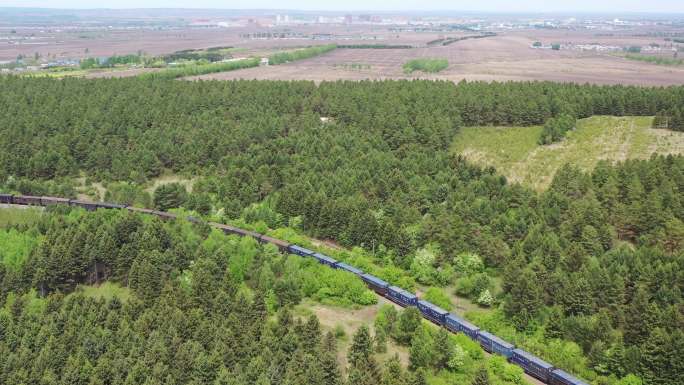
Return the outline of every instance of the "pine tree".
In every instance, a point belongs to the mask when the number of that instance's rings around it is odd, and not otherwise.
[[[624,337],[625,343],[633,345],[639,344],[646,340],[650,332],[655,327],[655,321],[654,316],[651,312],[651,308],[649,305],[649,296],[645,287],[639,286],[630,304],[627,306],[625,314],[625,323],[630,326],[624,330]]]
[[[433,340],[429,330],[422,325],[416,332],[411,342],[411,345],[409,349],[409,354],[410,368],[415,370],[419,368],[428,368],[432,366],[434,362],[433,349]]]
[[[562,338],[563,334],[562,326],[563,314],[559,307],[551,307],[544,329],[544,336],[549,339],[556,338]]]
[[[433,349],[434,355],[434,364],[435,368],[439,370],[447,368],[450,361],[453,355],[454,348],[451,340],[450,339],[450,333],[444,328],[440,328],[434,339]]]
[[[337,385],[342,383],[342,379],[338,365],[336,351],[324,351],[322,354],[320,359],[321,363],[321,367],[323,374],[322,379],[322,383],[326,385]]]
[[[378,353],[383,353],[387,352],[387,335],[384,329],[376,327],[375,330],[374,341],[375,347],[375,351]]]
[[[421,368],[415,371],[414,377],[411,382],[411,385],[428,385],[427,379],[426,377],[425,370]]]
[[[645,340],[641,350],[642,351],[640,374],[647,384],[666,385],[680,383],[676,379],[678,376],[680,381],[684,378],[684,374],[673,372],[675,368],[671,365],[677,360],[681,359],[681,345],[679,358],[674,359],[675,349],[672,344],[672,339],[666,331],[656,327],[652,332]]]
[[[162,211],[166,211],[171,208],[181,207],[185,202],[187,198],[187,192],[184,186],[178,183],[170,183],[159,186],[154,192],[154,207]]]
[[[489,374],[487,368],[483,366],[481,366],[476,373],[475,377],[471,383],[471,385],[490,385],[491,383],[490,384]]]
[[[311,315],[307,321],[304,327],[302,337],[302,346],[306,351],[310,353],[314,353],[319,347],[321,342],[321,335],[320,324],[318,319],[315,315]]]
[[[359,367],[363,366],[370,360],[373,351],[372,346],[372,340],[367,326],[364,325],[358,328],[355,334],[354,333],[352,344],[347,354],[349,364],[354,367]]]
[[[382,377],[379,385],[406,385],[406,373],[402,367],[401,363],[397,354],[393,356],[385,362],[384,369],[382,373]]]
[[[581,275],[572,278],[567,282],[570,284],[563,289],[562,300],[566,314],[569,315],[590,315],[593,304],[591,288],[586,279]]]
[[[537,315],[542,305],[542,293],[540,285],[538,285],[536,275],[531,269],[525,269],[511,284],[511,288],[504,304],[504,312],[513,318],[516,325],[520,330],[525,329],[529,324]]]
[[[410,344],[413,336],[420,325],[422,320],[422,317],[419,311],[416,307],[408,307],[400,314],[397,325],[396,331],[394,337],[399,344],[406,345]]]

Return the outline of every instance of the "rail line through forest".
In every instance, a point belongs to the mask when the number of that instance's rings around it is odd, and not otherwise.
[[[361,278],[371,290],[402,307],[417,307],[424,318],[454,333],[462,333],[479,343],[486,352],[503,356],[510,362],[522,368],[528,375],[550,385],[588,385],[588,384],[532,354],[514,346],[493,334],[481,329],[469,322],[401,288],[391,285],[385,281],[344,262],[336,260],[328,256],[270,236],[224,224],[213,222],[207,222],[192,216],[183,217],[169,212],[140,208],[114,203],[89,201],[55,197],[0,194],[0,204],[47,207],[56,205],[80,207],[88,211],[94,211],[98,209],[121,209],[136,213],[155,216],[165,221],[184,219],[196,224],[204,223],[225,233],[254,238],[258,242],[263,244],[268,243],[275,245],[280,252],[289,253],[313,259],[322,264],[334,269],[344,270]]]

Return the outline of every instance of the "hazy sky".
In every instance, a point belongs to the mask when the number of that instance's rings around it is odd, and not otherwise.
[[[334,1],[298,0],[279,1],[275,0],[111,0],[1,0],[0,6],[64,8],[214,8],[237,9],[281,9],[326,10],[449,10],[509,12],[544,12],[567,11],[604,12],[669,12],[684,13],[684,0],[514,0],[482,0],[478,1],[448,0],[341,0]]]

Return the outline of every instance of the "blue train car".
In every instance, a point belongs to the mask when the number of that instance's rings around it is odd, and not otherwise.
[[[587,383],[575,377],[564,371],[559,369],[556,369],[551,372],[549,383],[551,385],[588,385]]]
[[[11,204],[14,202],[13,199],[13,195],[11,194],[0,194],[0,204]]]
[[[514,349],[510,361],[524,369],[524,371],[532,376],[537,378],[542,381],[548,383],[552,370],[554,369],[552,365],[525,351],[520,349]]]
[[[387,297],[391,300],[404,307],[411,306],[415,306],[417,302],[417,296],[414,294],[407,291],[396,286],[389,286],[387,293]]]
[[[509,343],[490,333],[486,331],[480,331],[478,334],[477,339],[481,346],[488,352],[498,354],[506,357],[508,360],[511,356],[515,345]]]
[[[311,256],[315,253],[314,252],[308,249],[295,245],[289,245],[288,250],[293,254],[295,254],[300,256],[307,257]]]
[[[383,280],[369,274],[364,274],[360,276],[367,284],[370,288],[379,294],[384,296],[387,292],[389,284]]]
[[[463,333],[472,339],[476,340],[480,329],[471,323],[459,317],[452,314],[448,314],[445,318],[445,326],[450,330],[457,333],[459,332]]]
[[[363,275],[363,271],[350,265],[343,262],[338,262],[335,267],[339,269],[344,270],[359,276]]]
[[[445,323],[445,319],[448,312],[445,310],[427,301],[423,300],[420,300],[416,302],[418,308],[424,316],[426,318],[441,326]]]
[[[314,253],[313,256],[319,263],[332,267],[334,267],[337,262],[338,261],[326,255],[319,253]]]

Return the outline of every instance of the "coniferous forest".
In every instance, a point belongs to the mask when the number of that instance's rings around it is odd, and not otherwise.
[[[180,207],[227,222],[259,223],[266,228],[294,228],[309,236],[367,250],[356,262],[403,288],[445,287],[459,280],[458,293],[495,307],[495,317],[475,321],[596,384],[684,384],[684,156],[658,156],[613,164],[603,161],[590,173],[567,165],[558,171],[550,187],[542,193],[508,182],[492,168],[481,168],[448,148],[459,127],[482,125],[548,125],[539,143],[557,142],[575,119],[598,115],[676,116],[684,103],[684,87],[652,88],[544,83],[458,83],[431,81],[337,82],[214,81],[194,82],[144,78],[96,80],[1,77],[0,82],[0,184],[4,192],[75,197],[73,179],[81,176],[113,186],[107,199],[165,209]],[[29,258],[19,266],[1,265],[0,360],[5,383],[258,383],[262,384],[421,383],[427,371],[440,369],[435,357],[420,357],[421,332],[411,344],[412,364],[407,372],[395,361],[380,365],[368,354],[368,331],[360,330],[348,355],[350,364],[341,376],[332,337],[323,335],[315,317],[301,324],[287,310],[305,296],[334,291],[321,281],[313,291],[296,278],[314,268],[235,238],[218,247],[208,229],[189,230],[181,224],[163,224],[121,214],[82,214],[56,211],[33,226],[18,225],[12,230],[36,235]],[[130,300],[97,300],[72,292],[77,283],[86,282],[88,268],[94,261],[112,266],[110,279],[128,286],[134,294]],[[192,193],[177,185],[158,190],[153,197],[139,197],[135,186],[167,172],[195,177]],[[338,301],[359,306],[373,302],[362,284],[346,282]]]

